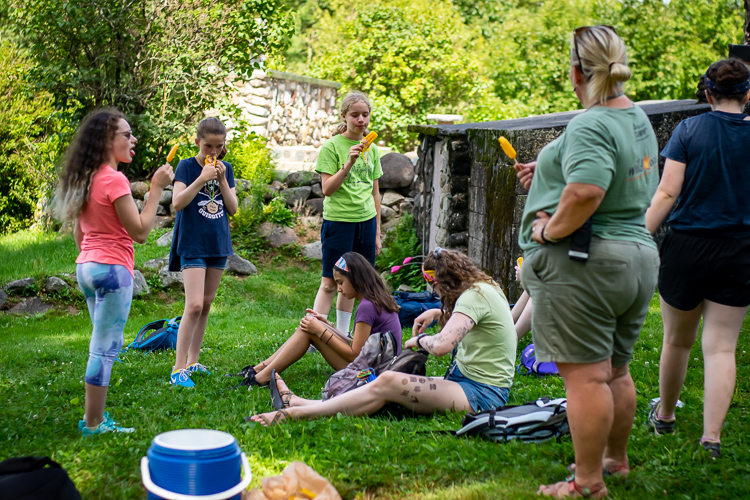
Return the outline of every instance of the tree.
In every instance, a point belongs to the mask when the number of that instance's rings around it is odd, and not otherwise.
[[[387,143],[401,149],[413,148],[416,138],[408,135],[405,127],[412,123],[425,122],[427,113],[454,112],[472,92],[476,75],[479,70],[477,63],[469,54],[474,53],[476,36],[464,25],[449,0],[374,0],[367,3],[339,4],[332,15],[324,13],[319,23],[320,33],[311,66],[312,73],[316,76],[341,82],[344,86],[341,91],[356,89],[366,92],[374,102],[373,125]]]
[[[743,44],[750,45],[750,0],[744,0],[745,13],[744,34],[743,40]]]
[[[17,35],[29,49],[33,63],[29,77],[39,88],[53,94],[55,107],[68,113],[73,125],[92,109],[112,105],[125,112],[137,137],[137,156],[128,173],[132,177],[142,176],[163,160],[169,141],[176,136],[192,133],[191,128],[207,109],[230,106],[226,97],[233,76],[246,76],[255,68],[261,67],[263,56],[277,54],[286,48],[293,29],[291,15],[281,0],[10,0],[11,16]]]

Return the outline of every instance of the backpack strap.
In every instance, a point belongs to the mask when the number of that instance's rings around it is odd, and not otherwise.
[[[26,457],[16,457],[10,458],[4,461],[0,462],[0,475],[20,473],[41,469],[48,465],[54,468],[62,468],[61,465],[47,457],[24,456]]]

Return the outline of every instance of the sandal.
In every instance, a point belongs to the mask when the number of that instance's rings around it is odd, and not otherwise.
[[[273,369],[271,373],[272,380],[274,380],[274,384],[269,384],[269,388],[271,395],[272,405],[275,410],[280,410],[290,407],[290,403],[291,397],[294,395],[289,389],[279,392],[277,381],[282,379]],[[285,399],[283,396],[289,396]]]
[[[623,479],[627,477],[630,471],[628,464],[618,464],[620,465],[604,466],[602,468],[603,476],[606,477],[623,478]],[[573,473],[575,472],[576,465],[573,463],[566,467],[568,472]]]
[[[605,498],[608,493],[605,483],[601,482],[591,487],[583,487],[577,484],[574,475],[570,475],[563,481],[550,485],[544,485],[540,487],[537,493],[538,495],[549,496],[556,498]],[[548,493],[541,491],[545,486],[549,489]]]
[[[705,440],[701,438],[700,444],[709,455],[712,458],[716,459],[721,457],[721,446],[720,442],[710,441]]]
[[[286,419],[291,418],[289,414],[286,410],[280,409],[275,412],[273,419],[269,419],[262,414],[258,415],[263,421],[266,426],[277,424]],[[255,422],[252,420],[252,416],[245,417],[245,422]]]

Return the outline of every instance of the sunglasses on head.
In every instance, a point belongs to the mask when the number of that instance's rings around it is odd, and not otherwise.
[[[434,283],[436,282],[435,277],[435,270],[426,270],[423,265],[422,269],[423,275],[423,276],[428,283]]]
[[[577,65],[582,75],[584,71],[583,69],[582,62],[579,53],[578,48],[578,44],[577,40],[580,35],[589,30],[596,27],[600,27],[608,29],[615,33],[617,36],[617,30],[613,26],[607,25],[598,25],[594,26],[585,26],[579,27],[574,30],[574,35],[573,40],[574,50],[578,63]]]

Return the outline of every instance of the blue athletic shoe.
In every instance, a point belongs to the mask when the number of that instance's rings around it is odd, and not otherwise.
[[[85,421],[79,421],[79,428],[81,431],[83,436],[87,436],[112,432],[119,433],[131,433],[135,431],[135,429],[122,427],[116,422],[109,417],[109,412],[105,412],[103,421],[96,427],[92,429],[85,426]],[[83,423],[83,426],[80,424]]]
[[[186,369],[180,369],[172,372],[170,379],[170,384],[182,387],[191,388],[195,386],[195,384],[192,380],[189,373]]]
[[[196,362],[188,366],[186,370],[188,374],[192,376],[193,374],[198,373],[209,375],[211,375],[211,371],[210,373],[205,366],[200,363]]]

